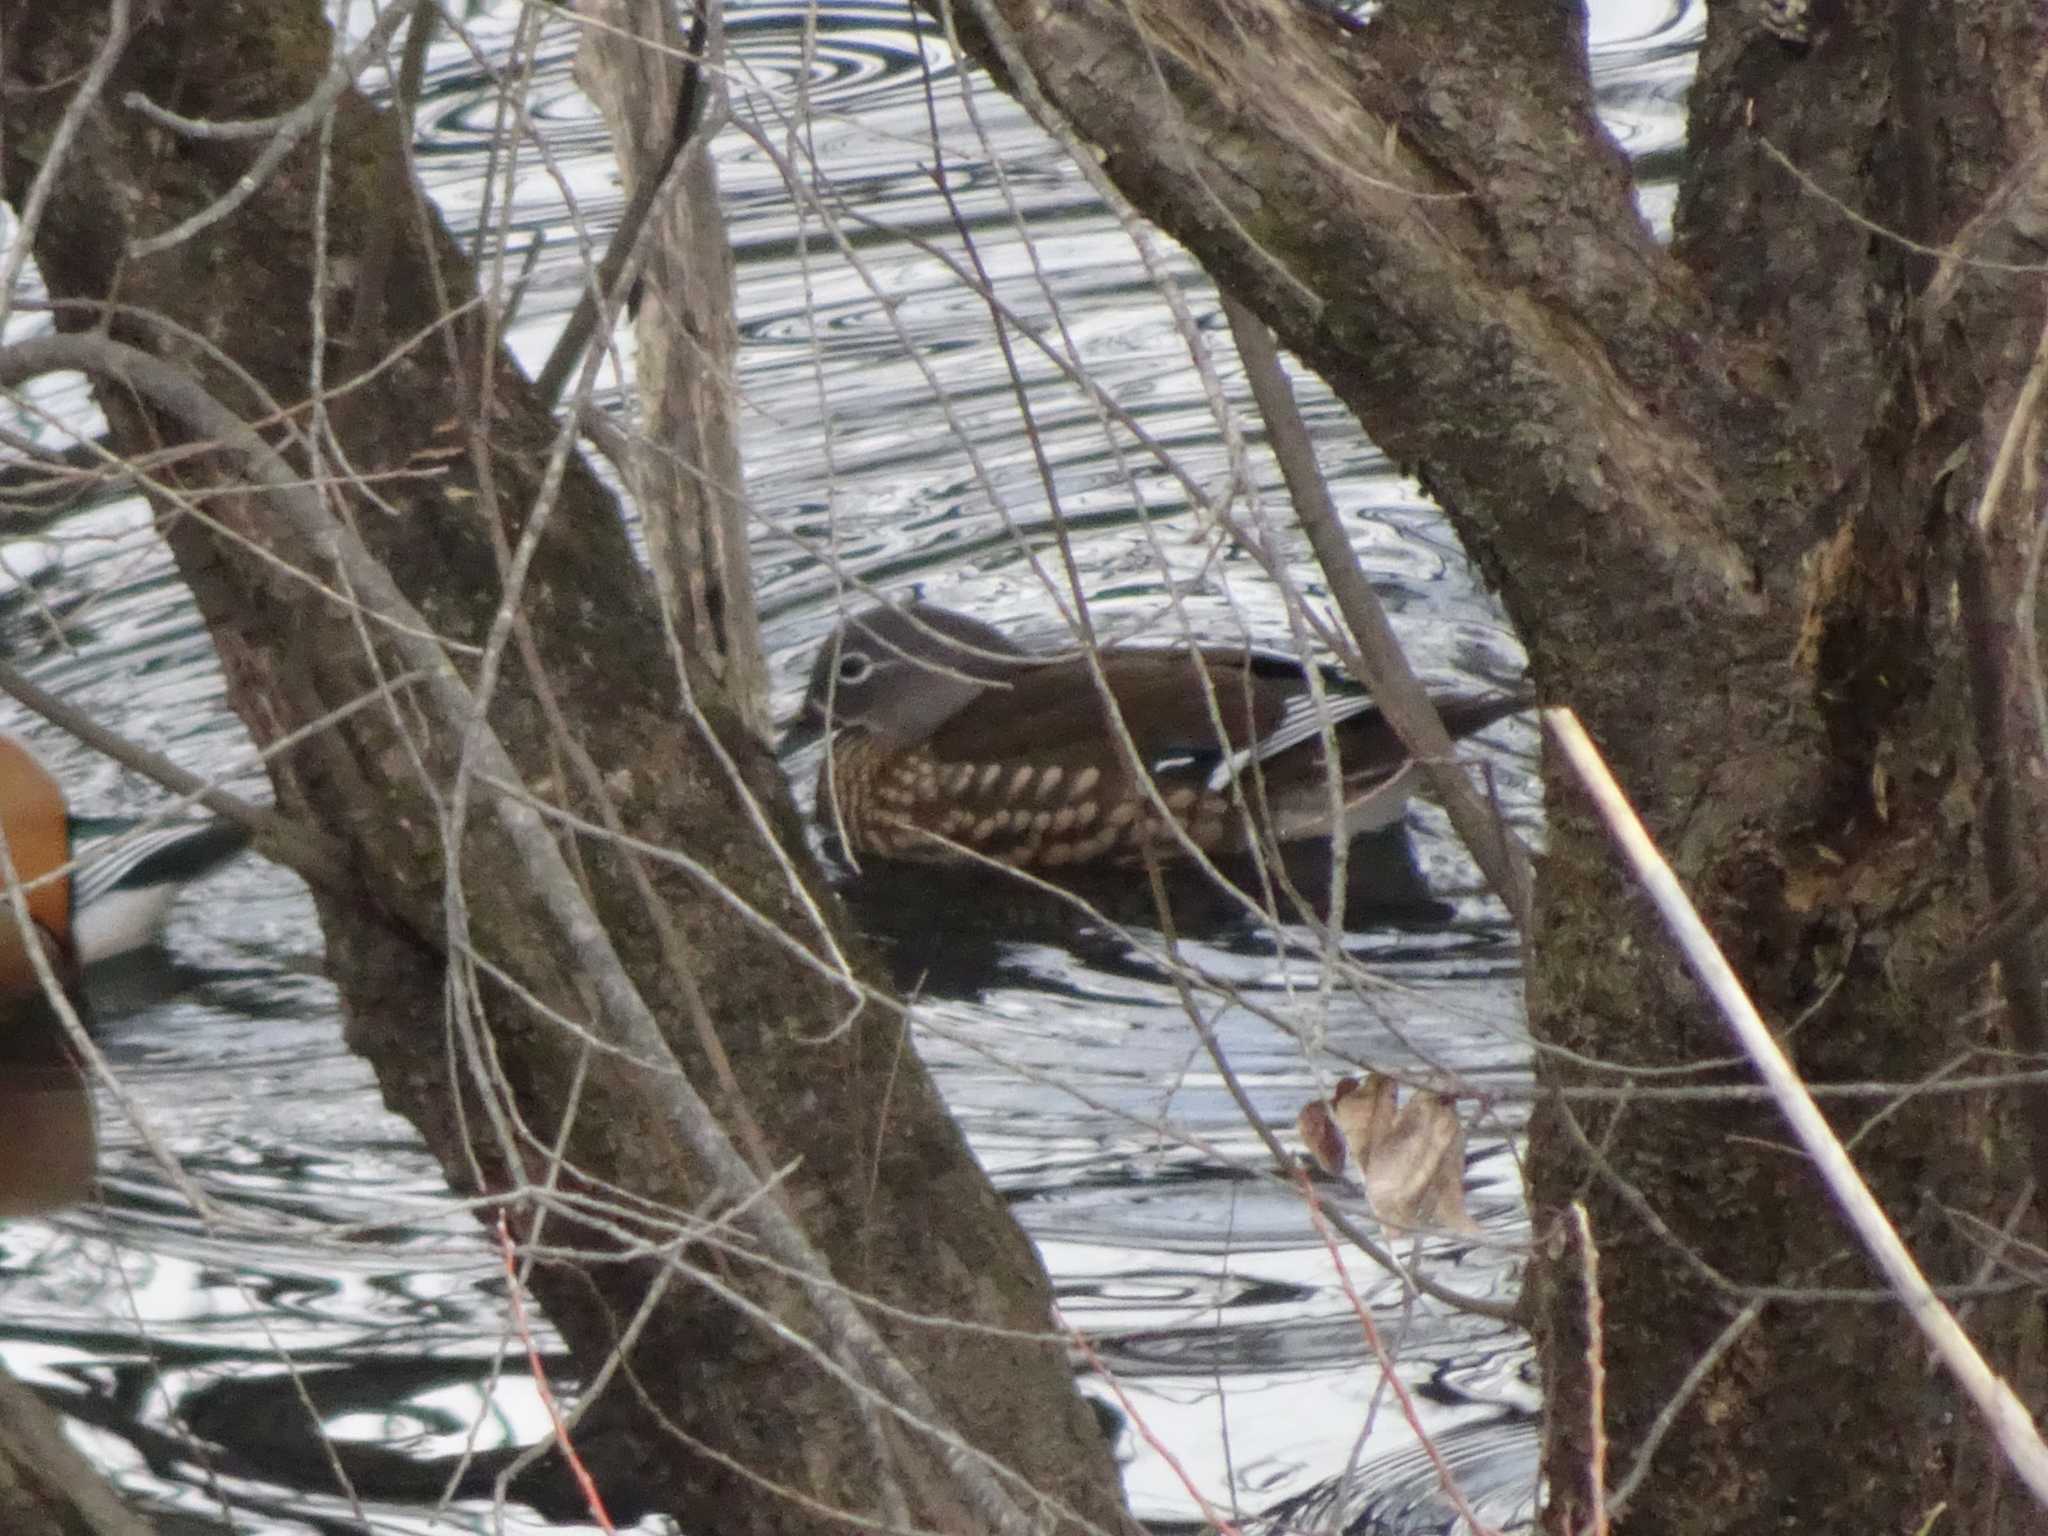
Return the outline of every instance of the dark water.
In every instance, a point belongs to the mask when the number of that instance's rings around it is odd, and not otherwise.
[[[801,6],[740,5],[732,14],[737,122],[720,147],[740,269],[747,462],[767,634],[784,708],[841,601],[818,547],[834,549],[842,576],[968,608],[1020,631],[1049,634],[1052,515],[985,305],[941,259],[963,249],[928,167],[940,163],[1007,306],[1065,348],[1172,459],[1172,473],[1033,352],[1019,352],[1072,550],[1100,624],[1156,626],[1170,590],[1200,627],[1285,643],[1289,623],[1272,581],[1201,525],[1182,477],[1212,494],[1228,483],[1231,450],[1173,317],[1117,223],[1007,99],[973,82],[977,138],[941,45],[913,43],[903,6],[834,4],[804,48]],[[119,1110],[108,1106],[105,1206],[0,1228],[0,1349],[8,1366],[73,1407],[82,1443],[138,1499],[254,1532],[558,1529],[518,1504],[493,1511],[474,1474],[438,1509],[456,1457],[530,1444],[545,1431],[493,1254],[341,1041],[309,904],[289,876],[249,860],[186,900],[155,970],[102,992],[106,1046],[136,1107],[210,1204],[197,1215]],[[1227,1096],[1148,934],[1027,932],[984,943],[958,976],[926,969],[921,1044],[977,1150],[1046,1254],[1067,1320],[1087,1329],[1150,1431],[1217,1507],[1306,1529],[1418,1533],[1452,1528],[1435,1472],[1374,1364],[1328,1254]],[[1438,926],[1356,931],[1319,956],[1313,936],[1240,927],[1186,949],[1212,983],[1201,1003],[1262,1115],[1281,1128],[1348,1063],[1457,1075],[1500,1096],[1473,1118],[1465,1188],[1483,1238],[1429,1243],[1421,1262],[1444,1284],[1497,1299],[1513,1295],[1526,1228],[1516,1161],[1526,1063],[1513,943],[1433,808],[1411,816],[1421,869],[1450,906]],[[5,642],[37,676],[115,726],[248,793],[264,789],[195,618],[135,503],[97,507],[5,552]],[[1443,684],[1513,678],[1519,649],[1437,516],[1318,390],[1304,399],[1351,535],[1423,673]],[[1404,1300],[1397,1282],[1346,1255],[1437,1446],[1482,1515],[1507,1524],[1532,1507],[1536,1399],[1524,1340],[1501,1325]],[[600,237],[620,206],[601,130],[568,79],[573,36],[550,23],[529,101],[555,162],[523,161],[510,189],[513,246],[547,239],[514,343],[538,359],[580,283],[565,190]],[[1612,4],[1594,15],[1596,67],[1608,118],[1645,170],[1644,211],[1662,220],[1698,10]],[[497,107],[465,41],[443,39],[422,111],[421,164],[449,217],[469,228]],[[39,724],[7,711],[93,814],[146,815],[164,798]],[[1195,1520],[1198,1507],[1167,1459],[1127,1427],[1119,1447],[1135,1509],[1162,1523]],[[1533,727],[1510,721],[1479,748],[1512,819],[1536,830]],[[1164,271],[1190,308],[1234,411],[1244,396],[1209,290],[1171,250]],[[500,57],[520,19],[511,3],[472,16],[468,42]],[[314,1423],[342,1448],[355,1493],[339,1492]],[[1253,457],[1265,513],[1285,523],[1275,475]],[[63,387],[40,398],[89,426],[82,391]],[[924,66],[939,97],[943,154],[929,137]],[[791,196],[780,166],[806,165],[815,203]],[[1319,600],[1316,574],[1291,543],[1301,590]]]

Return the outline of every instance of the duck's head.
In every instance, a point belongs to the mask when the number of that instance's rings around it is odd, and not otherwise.
[[[990,624],[926,602],[900,608],[880,607],[844,620],[819,649],[813,664],[801,713],[785,734],[783,747],[798,746],[831,730],[858,728],[900,744],[920,741],[992,685],[1013,674],[1026,653]]]

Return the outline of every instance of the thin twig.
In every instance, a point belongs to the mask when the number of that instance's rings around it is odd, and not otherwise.
[[[1337,1269],[1339,1280],[1388,1383],[1393,1390],[1410,1427],[1438,1475],[1440,1485],[1460,1515],[1478,1536],[1500,1536],[1498,1529],[1484,1523],[1466,1499],[1451,1470],[1421,1419],[1415,1403],[1385,1346],[1371,1312],[1353,1286],[1334,1233],[1305,1169],[1297,1173],[1297,1181],[1308,1202],[1310,1214]]]
[[[1581,1258],[1585,1308],[1587,1384],[1588,1485],[1591,1501],[1590,1536],[1607,1536],[1610,1516],[1606,1501],[1607,1445],[1605,1418],[1605,1381],[1603,1311],[1598,1285],[1598,1251],[1584,1202],[1574,1201],[1570,1208],[1575,1244]]]
[[[523,1283],[519,1275],[516,1254],[506,1217],[501,1209],[497,1217],[496,1229],[515,1328],[527,1351],[531,1379],[549,1417],[554,1438],[564,1460],[572,1472],[594,1523],[610,1536],[616,1529],[586,1464],[577,1452],[553,1393],[526,1314]]]
[[[1872,219],[1833,193],[1797,164],[1766,135],[1758,134],[1753,138],[1765,155],[1799,183],[1805,192],[1834,209],[1852,224],[1877,238],[1914,254],[1991,273],[2030,276],[2048,272],[2048,263],[2012,263],[1958,256],[1955,245],[1934,246],[1915,240],[1903,232]]]
[[[1056,1309],[1054,1318],[1067,1329],[1069,1338],[1101,1380],[1106,1384],[1138,1434],[1166,1464],[1201,1511],[1210,1528],[1224,1536],[1243,1536],[1240,1527],[1225,1517],[1205,1495],[1171,1447],[1152,1430],[1115,1375],[1102,1360],[1087,1335],[1079,1328],[1060,1316]]]
[[[1709,1374],[1760,1317],[1766,1303],[1762,1298],[1751,1300],[1700,1355],[1676,1389],[1667,1398],[1636,1448],[1635,1460],[1627,1474],[1606,1500],[1606,1512],[1610,1521],[1622,1516],[1637,1489],[1648,1475],[1654,1455],[1674,1425],[1680,1412],[1692,1399]]]
[[[1979,536],[1988,532],[2003,500],[2005,486],[2021,459],[2023,446],[2033,437],[2044,386],[2048,388],[2048,323],[2044,323],[2031,364],[2009,416],[1990,472],[1987,476],[1971,521]]]

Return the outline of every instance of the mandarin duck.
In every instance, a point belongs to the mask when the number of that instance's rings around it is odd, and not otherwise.
[[[841,622],[814,659],[800,719],[785,742],[825,735],[829,744],[819,772],[817,817],[858,855],[930,863],[988,861],[1035,871],[1127,866],[1185,855],[1188,845],[1217,858],[1331,834],[1336,828],[1324,750],[1324,723],[1334,731],[1347,838],[1398,823],[1420,771],[1367,692],[1328,668],[1319,669],[1320,708],[1305,664],[1292,657],[1241,645],[1105,645],[1095,655],[1029,652],[980,619],[925,603],[873,609]],[[1525,695],[1452,694],[1433,701],[1452,737],[1463,737],[1530,705]]]

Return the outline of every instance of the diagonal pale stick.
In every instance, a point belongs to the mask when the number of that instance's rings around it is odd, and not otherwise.
[[[1501,898],[1525,943],[1531,931],[1533,880],[1527,849],[1475,790],[1442,721],[1415,674],[1339,518],[1268,329],[1226,293],[1222,302],[1299,522],[1310,544],[1357,653],[1342,658],[1369,687],[1381,710],[1421,765],[1434,793],[1492,889]]]
[[[1603,817],[1692,970],[1726,1018],[1842,1210],[1912,1318],[1981,1413],[2013,1467],[2038,1501],[2048,1505],[2048,1452],[2025,1406],[1990,1367],[1947,1307],[1936,1296],[1742,987],[1741,983],[1633,811],[1573,711],[1546,708],[1542,720]]]

